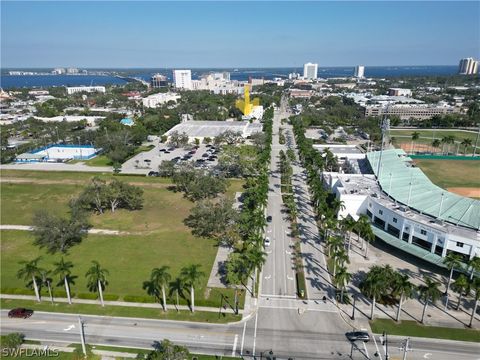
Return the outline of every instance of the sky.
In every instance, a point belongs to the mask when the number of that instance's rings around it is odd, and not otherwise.
[[[455,65],[463,57],[480,57],[480,2],[415,1],[327,2],[266,2],[231,1],[225,2],[152,2],[109,1],[105,2],[69,1],[7,1],[1,0],[1,68],[74,66],[83,68],[94,67],[169,67],[301,67],[304,62],[315,62],[321,66],[353,66],[359,64],[370,66],[403,65]]]

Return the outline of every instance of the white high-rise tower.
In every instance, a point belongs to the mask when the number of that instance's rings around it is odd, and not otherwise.
[[[364,78],[364,73],[365,67],[363,65],[359,65],[355,67],[354,77],[359,78]]]
[[[464,75],[470,75],[475,74],[478,72],[479,62],[470,57],[471,58],[465,58],[460,60],[459,65],[459,71],[458,69],[459,74]]]
[[[174,83],[176,88],[182,89],[186,89],[191,90],[192,88],[191,70],[174,70],[173,73],[173,77]]]
[[[304,68],[303,77],[306,79],[317,79],[318,65],[319,64],[310,63],[306,63],[305,65],[304,63]]]

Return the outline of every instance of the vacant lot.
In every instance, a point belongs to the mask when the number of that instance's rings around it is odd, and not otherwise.
[[[441,152],[443,144],[438,148],[431,147],[432,141],[435,139],[441,140],[445,136],[455,136],[455,145],[450,145],[450,152],[455,152],[457,149],[457,144],[459,144],[465,139],[469,139],[472,141],[472,145],[475,145],[475,143],[477,132],[471,131],[454,130],[426,129],[422,130],[418,129],[390,129],[390,136],[396,139],[395,143],[399,148],[401,143],[406,144],[403,148],[409,151],[411,143],[411,137],[413,132],[418,132],[420,137],[420,138],[414,142],[421,145],[415,148],[416,151],[426,151]],[[473,151],[473,146],[467,146],[466,154],[471,154]],[[464,150],[464,146],[460,145],[458,148],[459,152],[463,154]],[[477,152],[480,150],[477,146]]]
[[[434,160],[416,159],[415,162],[418,167],[426,174],[433,183],[445,189],[457,187],[474,188],[480,188],[480,161],[472,160]]]
[[[102,215],[91,215],[90,220],[95,228],[109,229],[126,231],[128,235],[115,236],[107,235],[90,235],[79,245],[72,248],[66,258],[74,264],[73,273],[77,277],[71,291],[78,293],[87,293],[85,274],[92,260],[96,260],[104,267],[110,271],[109,283],[106,293],[122,296],[129,295],[147,295],[142,288],[143,281],[147,280],[152,268],[164,265],[170,266],[173,278],[178,276],[181,268],[191,264],[201,264],[205,276],[196,292],[199,302],[220,303],[220,293],[215,288],[206,295],[205,287],[217,251],[213,239],[195,238],[183,223],[184,218],[188,215],[193,203],[183,198],[182,194],[168,190],[168,180],[162,179],[130,176],[126,177],[120,176],[120,180],[136,184],[144,189],[144,209],[137,211],[118,210],[113,214],[109,212]],[[2,204],[1,223],[13,225],[31,225],[32,217],[36,210],[46,209],[58,214],[66,214],[68,210],[68,201],[79,193],[93,175],[88,174],[23,171],[2,171],[1,198]],[[25,284],[15,277],[19,267],[18,262],[42,256],[41,266],[51,269],[54,262],[60,260],[60,255],[50,256],[33,245],[32,233],[20,231],[1,231],[1,279],[2,289],[11,288],[25,288]],[[232,181],[228,195],[241,190],[242,181]],[[103,175],[105,179],[113,175]]]

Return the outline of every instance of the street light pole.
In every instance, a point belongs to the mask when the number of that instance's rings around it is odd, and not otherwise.
[[[355,316],[356,302],[356,297],[354,294],[353,299],[353,306],[351,318],[353,320],[355,320]]]
[[[82,347],[83,354],[86,356],[87,354],[85,342],[85,338],[84,333],[83,323],[80,316],[78,318],[80,330],[81,343]]]

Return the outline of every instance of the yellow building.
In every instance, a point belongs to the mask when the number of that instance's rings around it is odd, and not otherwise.
[[[245,85],[244,88],[244,100],[240,99],[236,101],[236,106],[243,114],[244,115],[249,115],[252,111],[254,106],[259,106],[259,99],[257,98],[253,99],[253,102],[250,102],[250,89],[249,85]]]

